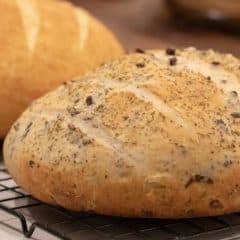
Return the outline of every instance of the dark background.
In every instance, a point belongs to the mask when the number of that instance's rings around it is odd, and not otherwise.
[[[206,28],[201,28],[197,25],[187,26],[183,24],[179,24],[179,21],[170,17],[166,8],[163,0],[71,0],[71,2],[84,7],[101,20],[116,34],[127,50],[132,50],[136,48],[159,48],[169,46],[177,47],[190,46],[195,46],[201,49],[213,48],[222,52],[229,52],[234,54],[240,56],[240,34],[230,34]]]

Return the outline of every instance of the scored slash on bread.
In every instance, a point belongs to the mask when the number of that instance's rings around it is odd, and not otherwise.
[[[123,216],[172,218],[206,216],[222,214],[240,210],[239,164],[240,148],[240,104],[239,100],[240,88],[240,60],[230,55],[217,53],[213,51],[199,51],[193,48],[182,49],[155,50],[127,55],[106,64],[80,78],[68,82],[34,102],[20,117],[9,132],[4,144],[4,157],[6,165],[16,182],[40,200],[74,210],[93,211],[97,213]]]

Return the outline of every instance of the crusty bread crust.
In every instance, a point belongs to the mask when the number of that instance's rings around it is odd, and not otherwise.
[[[1,84],[0,93],[0,137],[3,137],[20,114],[29,104],[32,100],[57,87],[63,82],[94,68],[99,64],[123,54],[122,48],[110,31],[83,9],[74,7],[71,4],[64,1],[46,0],[0,0],[0,43],[1,47],[0,56],[0,80]]]
[[[150,51],[146,53],[137,53],[126,56],[105,65],[79,79],[68,82],[35,102],[26,110],[13,126],[4,143],[4,157],[6,165],[16,182],[40,200],[59,205],[68,209],[93,211],[98,213],[125,216],[172,218],[206,216],[222,214],[240,210],[239,160],[240,154],[240,104],[239,100],[240,90],[240,61],[231,55],[224,55],[210,51],[198,51],[193,48],[176,50],[172,49]]]

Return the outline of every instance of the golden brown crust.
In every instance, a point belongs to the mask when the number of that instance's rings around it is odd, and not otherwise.
[[[61,83],[85,72],[104,62],[122,54],[123,50],[118,42],[109,30],[83,9],[74,7],[70,4],[64,1],[46,0],[0,0],[0,25],[1,29],[0,34],[0,43],[1,47],[0,56],[0,79],[1,83],[0,96],[0,137],[4,136],[11,125],[32,100],[40,96],[44,93],[56,87]]]
[[[210,50],[205,52],[190,48],[175,50],[156,50],[141,54],[137,53],[126,56],[105,65],[78,80],[69,82],[35,102],[25,111],[12,128],[4,143],[4,156],[7,167],[17,183],[36,197],[52,204],[57,204],[69,209],[94,211],[98,213],[126,216],[173,218],[216,215],[240,210],[239,200],[240,196],[239,176],[240,136],[239,128],[240,120],[240,104],[239,100],[240,90],[240,61],[232,56],[216,53]]]

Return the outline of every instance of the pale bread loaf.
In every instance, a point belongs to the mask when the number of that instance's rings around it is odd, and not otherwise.
[[[1,47],[0,56],[0,137],[4,136],[12,124],[32,100],[40,96],[48,91],[57,87],[61,83],[85,72],[104,62],[122,54],[123,51],[121,46],[109,30],[87,12],[81,8],[77,8],[65,1],[47,0],[0,0],[0,43]]]
[[[4,156],[6,165],[16,182],[37,198],[48,203],[62,206],[68,209],[90,211],[105,214],[125,216],[172,218],[216,215],[240,210],[239,162],[240,158],[240,104],[239,100],[240,90],[240,61],[231,55],[224,55],[210,51],[198,51],[193,48],[178,50],[168,49],[128,55],[103,66],[82,78],[67,83],[36,101],[27,109],[13,126],[4,143]]]

